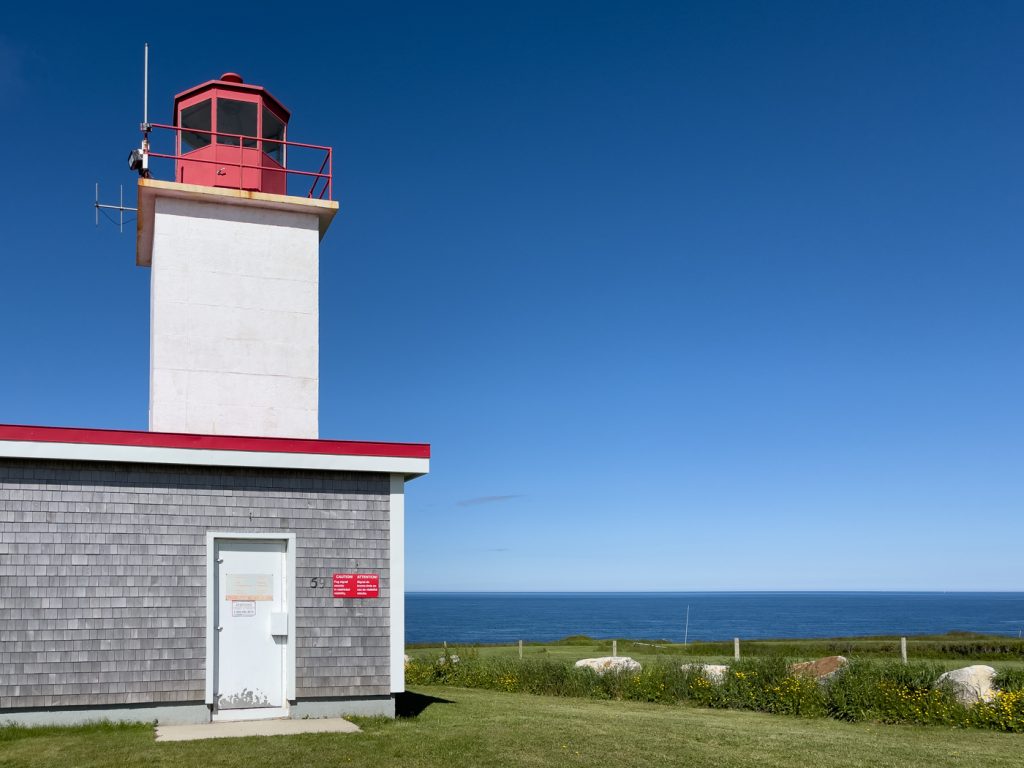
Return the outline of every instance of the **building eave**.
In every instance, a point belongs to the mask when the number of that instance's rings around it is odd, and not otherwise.
[[[335,471],[374,472],[403,475],[407,480],[429,473],[430,445],[426,444],[211,435],[13,425],[0,425],[0,457],[23,459],[109,462]]]
[[[315,214],[318,219],[319,234],[321,241],[339,209],[337,201],[199,185],[165,181],[149,178],[140,178],[138,182],[136,263],[140,266],[151,266],[152,259],[156,201],[157,197],[174,198],[206,203],[236,205],[291,212]]]

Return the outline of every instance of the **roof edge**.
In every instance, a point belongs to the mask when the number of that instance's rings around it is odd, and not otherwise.
[[[426,443],[404,443],[369,441],[355,441],[276,437],[212,435],[66,427],[13,425],[0,425],[0,442],[50,443],[138,448],[158,448],[188,451],[219,451],[248,453],[375,457],[430,459],[430,445]]]
[[[285,115],[285,122],[289,122],[291,117],[291,111],[278,99],[269,92],[265,87],[243,82],[238,83],[219,79],[213,79],[196,85],[176,94],[173,101],[176,115],[177,106],[181,100],[201,91],[216,88],[221,88],[226,90],[245,91],[255,92],[260,94],[275,105]]]
[[[164,197],[182,199],[205,203],[256,207],[293,212],[315,214],[318,218],[319,237],[321,241],[339,209],[338,201],[314,199],[303,197],[234,189],[213,187],[147,178],[139,178],[137,186],[138,190],[136,240],[136,265],[141,266],[150,266],[152,261],[156,197]]]

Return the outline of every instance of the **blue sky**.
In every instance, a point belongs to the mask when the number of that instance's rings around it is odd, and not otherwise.
[[[231,70],[267,87],[292,110],[291,139],[333,145],[341,210],[321,250],[321,433],[324,437],[432,442],[433,473],[408,488],[408,586],[415,590],[1021,589],[1017,547],[1024,532],[1024,278],[1022,212],[1024,201],[1024,6],[1014,3],[801,3],[333,3],[284,14],[280,5],[208,6],[192,17],[185,6],[8,8],[0,25],[0,115],[7,130],[1,179],[0,422],[145,429],[148,390],[148,272],[134,266],[134,238],[93,222],[93,183],[111,194],[135,181],[124,165],[141,120],[141,43],[151,42],[151,119],[168,122],[173,93]]]

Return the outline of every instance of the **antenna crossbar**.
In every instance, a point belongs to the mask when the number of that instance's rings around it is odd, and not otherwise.
[[[124,214],[126,211],[137,212],[137,208],[124,205],[123,185],[120,185],[120,201],[118,205],[100,203],[99,196],[99,183],[95,183],[95,196],[94,205],[96,222],[96,226],[99,226],[99,215],[101,210],[115,210],[119,212],[119,217],[117,222],[119,226],[119,231],[123,234],[123,226],[125,222]]]

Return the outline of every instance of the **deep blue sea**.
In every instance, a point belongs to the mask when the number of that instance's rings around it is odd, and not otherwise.
[[[703,640],[834,637],[841,636],[930,634],[959,630],[1017,636],[1024,633],[1024,592],[1005,593],[927,592],[712,592],[688,593],[417,593],[406,594],[406,642],[494,643],[555,640],[579,633],[598,638],[620,637],[682,641],[686,632],[686,613],[689,606],[688,640]]]

